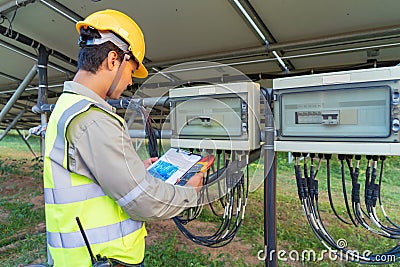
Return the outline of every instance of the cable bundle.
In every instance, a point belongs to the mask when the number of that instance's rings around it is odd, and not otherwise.
[[[338,155],[341,165],[343,193],[347,213],[353,225],[359,225],[376,234],[393,239],[398,239],[400,233],[397,225],[390,221],[393,227],[389,227],[382,224],[377,217],[375,207],[378,198],[381,204],[380,193],[380,187],[382,179],[384,157],[381,157],[382,164],[380,173],[379,184],[376,184],[378,156],[371,157],[367,156],[368,161],[366,173],[365,203],[367,211],[362,210],[360,202],[360,185],[358,182],[359,169],[361,156],[356,156],[356,168],[352,163],[352,156],[344,155]],[[334,252],[343,259],[356,262],[362,264],[386,264],[389,262],[380,261],[384,256],[392,262],[400,262],[400,244],[383,253],[370,255],[369,256],[361,255],[355,251],[350,250],[343,246],[329,234],[324,224],[320,214],[318,202],[318,181],[316,178],[321,162],[324,155],[320,154],[318,156],[319,160],[317,169],[314,173],[314,154],[310,154],[311,161],[310,172],[308,172],[307,161],[307,153],[303,153],[304,159],[304,176],[303,178],[300,163],[300,153],[292,153],[296,161],[295,168],[295,174],[298,190],[298,194],[304,212],[313,232],[325,247]],[[344,160],[347,163],[352,181],[352,208],[354,219],[351,213],[348,201],[345,181]],[[338,215],[334,208],[330,188],[330,163],[331,155],[325,155],[327,167],[328,196],[332,209],[337,217],[346,224],[350,224]],[[364,218],[363,214],[371,220],[378,229],[372,228]],[[388,220],[388,218],[381,203],[382,212]]]
[[[145,134],[148,141],[148,150],[150,157],[159,157],[158,148],[158,143],[156,134],[156,130],[153,127],[153,121],[149,113],[144,106],[141,105],[136,102],[132,101],[127,102],[126,101],[118,103],[121,106],[125,106],[128,105],[129,114],[128,118],[127,127],[129,128],[133,123],[136,119],[137,115],[141,116],[144,127]],[[114,103],[110,102],[113,104],[118,104]]]
[[[141,107],[141,111],[145,125],[145,132],[148,139],[148,145],[149,153],[150,157],[158,157],[158,150],[157,139],[154,128],[152,126],[152,120],[148,113],[144,107]]]
[[[245,174],[241,169],[241,160],[235,160],[236,152],[232,153],[229,151],[225,152],[225,161],[222,168],[220,167],[222,151],[217,150],[216,169],[212,166],[213,173],[208,172],[204,180],[204,184],[198,206],[188,210],[182,215],[172,219],[184,236],[195,243],[203,246],[215,248],[224,246],[233,240],[243,221],[248,197],[249,187],[248,155],[246,155],[246,167]],[[213,234],[207,235],[197,235],[192,232],[185,226],[191,221],[197,218],[201,213],[204,203],[208,203],[213,214],[220,219],[220,224],[218,228]],[[217,209],[210,196],[210,190],[216,189],[220,196],[219,201],[223,210],[222,214],[218,213]],[[208,185],[213,185],[213,188]]]
[[[249,152],[235,151],[224,151],[224,159],[220,159],[223,151],[216,150],[217,159],[205,176],[204,183],[199,198],[198,205],[185,211],[182,215],[173,218],[173,220],[183,235],[197,244],[204,246],[215,248],[224,246],[233,240],[243,221],[248,197],[249,187],[249,173],[248,166],[250,157]],[[191,232],[186,226],[190,222],[197,219],[205,205],[209,205],[212,212],[220,220],[220,224],[218,228],[213,234],[207,235],[198,235]],[[143,121],[148,144],[150,157],[158,157],[157,139],[152,120],[144,107],[136,103],[129,103],[129,109],[140,113]],[[132,124],[137,116],[134,112],[129,118],[128,125]],[[218,212],[214,201],[218,201],[223,210],[222,212]],[[258,158],[260,150],[255,150],[251,157]],[[245,168],[245,173],[241,170]],[[192,151],[194,149],[187,149]]]

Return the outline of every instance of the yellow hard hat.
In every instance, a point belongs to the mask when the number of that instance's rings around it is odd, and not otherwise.
[[[107,9],[107,10],[98,11],[88,16],[84,21],[80,21],[76,23],[76,28],[79,34],[82,27],[86,28],[88,27],[92,27],[97,30],[102,31],[110,31],[116,34],[129,44],[128,51],[130,51],[135,58],[139,65],[137,70],[132,74],[133,77],[140,78],[144,78],[148,76],[148,72],[142,63],[144,58],[145,50],[145,46],[144,37],[142,32],[138,25],[128,16],[121,12],[114,10]]]

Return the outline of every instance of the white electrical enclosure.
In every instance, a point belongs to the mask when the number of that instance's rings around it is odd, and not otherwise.
[[[253,150],[260,147],[260,88],[259,84],[251,82],[237,82],[239,83],[216,84],[212,85],[178,88],[170,89],[169,96],[171,105],[170,118],[172,131],[171,146],[183,148],[214,149],[237,150],[246,151]]]
[[[342,72],[275,79],[273,83],[274,95],[274,112],[276,135],[275,150],[280,151],[294,151],[331,153],[370,154],[378,155],[384,153],[388,155],[400,154],[399,139],[399,93],[400,67],[394,67],[347,71]]]

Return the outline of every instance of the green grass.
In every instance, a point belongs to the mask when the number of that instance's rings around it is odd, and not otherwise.
[[[33,204],[20,201],[15,201],[11,202],[5,201],[0,201],[0,205],[2,208],[2,212],[8,214],[8,224],[4,224],[0,225],[0,240],[12,240],[9,236],[18,235],[18,230],[25,227],[29,225],[34,226],[43,221],[44,213],[44,209],[42,208],[33,211]],[[8,242],[1,242],[0,246],[8,245]]]
[[[41,163],[35,160],[25,145],[20,141],[18,136],[11,135],[6,137],[0,144],[0,258],[1,266],[11,267],[20,264],[38,263],[46,261],[45,234],[43,228],[44,216],[43,207],[34,206],[32,200],[42,194],[41,175]],[[263,187],[259,188],[250,194],[243,225],[234,241],[222,249],[213,250],[198,246],[183,238],[175,226],[171,225],[171,229],[166,229],[156,237],[156,241],[147,246],[145,262],[146,266],[264,266],[264,261],[257,261],[257,253],[264,248],[263,243]],[[287,164],[287,154],[278,152],[277,163],[278,168],[277,185],[277,232],[278,248],[287,252],[294,250],[301,252],[305,250],[313,250],[319,255],[325,248],[313,234],[302,211],[297,195],[297,189],[293,171],[293,164]],[[376,252],[383,252],[396,245],[395,241],[376,236],[359,227],[348,226],[338,221],[332,212],[328,200],[325,174],[327,169],[323,163],[318,175],[321,215],[330,234],[336,239],[345,238],[349,247],[360,251],[369,250]],[[382,191],[382,195],[386,211],[396,222],[400,223],[399,209],[400,205],[400,157],[391,157],[386,160]],[[335,156],[331,167],[333,196],[335,207],[341,216],[348,220],[341,190],[340,166]],[[353,263],[325,260],[321,262],[305,261],[300,262],[280,261],[278,266],[359,266]],[[197,221],[218,225],[219,221],[209,209],[205,208]],[[262,174],[262,163],[253,163],[250,170],[255,176]],[[362,160],[359,179],[363,191],[366,160]],[[38,139],[29,139],[36,152],[40,147]],[[348,194],[351,190],[351,184],[346,170],[347,179],[346,181]],[[378,215],[382,218],[382,214],[378,210]]]
[[[229,265],[235,264],[229,257],[229,255],[225,254],[219,254],[216,258],[212,259],[210,253],[206,254],[202,253],[201,249],[202,248],[198,247],[193,250],[189,251],[186,245],[182,245],[180,248],[176,245],[180,243],[177,238],[178,233],[174,231],[171,235],[163,234],[159,237],[163,241],[148,247],[145,254],[145,266],[198,266],[223,267]]]
[[[21,138],[15,131],[11,130],[4,138],[0,143],[1,158],[11,156],[14,158],[20,158],[27,157],[31,158],[35,157],[31,153],[28,147],[21,139]],[[40,138],[36,136],[32,135],[27,140],[30,145],[36,154],[39,155],[40,149]],[[4,132],[0,129],[0,135]]]
[[[24,239],[19,241],[15,241],[13,244],[8,246],[6,250],[0,252],[0,258],[2,261],[2,266],[7,267],[13,267],[18,266],[21,264],[26,265],[33,264],[46,263],[46,233],[40,233],[32,235],[27,234]]]

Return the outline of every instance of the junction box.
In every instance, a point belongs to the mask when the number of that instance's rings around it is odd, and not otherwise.
[[[302,151],[326,153],[375,154],[395,155],[400,154],[399,137],[400,122],[399,117],[399,91],[400,67],[394,67],[347,71],[325,74],[318,74],[277,79],[273,80],[274,98],[274,112],[276,135],[275,150],[280,151]]]

